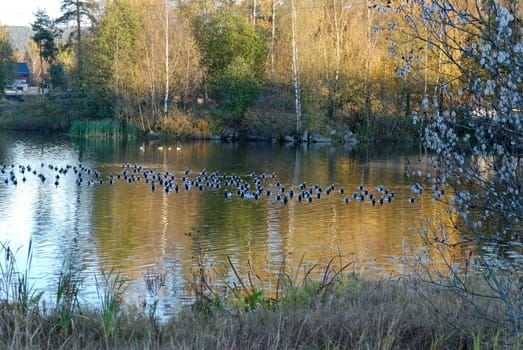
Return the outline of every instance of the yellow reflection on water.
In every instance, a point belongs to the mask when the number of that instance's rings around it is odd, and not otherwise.
[[[291,275],[317,265],[318,274],[334,256],[337,267],[351,262],[350,270],[377,278],[416,270],[415,261],[419,258],[434,257],[436,266],[445,272],[444,258],[450,262],[460,262],[461,256],[445,252],[440,257],[435,246],[426,245],[419,233],[427,217],[435,224],[452,225],[443,205],[433,201],[429,191],[414,196],[411,191],[412,182],[420,182],[427,190],[431,184],[426,157],[411,157],[407,175],[405,155],[370,155],[365,152],[353,154],[335,147],[286,147],[204,143],[184,144],[178,152],[175,145],[161,145],[159,141],[137,145],[110,144],[98,141],[78,146],[77,154],[71,151],[68,159],[61,159],[64,150],[54,150],[53,163],[86,163],[102,172],[105,183],[89,187],[77,187],[73,177],[56,188],[50,184],[43,186],[34,180],[25,186],[0,188],[2,203],[14,209],[18,216],[13,216],[4,208],[0,231],[7,231],[16,226],[19,238],[33,235],[43,257],[36,253],[35,260],[51,261],[58,266],[65,255],[79,256],[78,261],[93,270],[103,269],[120,271],[131,283],[133,292],[146,294],[142,275],[152,267],[161,267],[167,274],[166,288],[162,290],[173,302],[191,294],[190,288],[199,263],[203,263],[215,284],[237,281],[228,257],[244,279],[251,276],[254,283],[259,283],[269,290],[274,287],[283,263]],[[229,175],[235,173],[247,182],[252,171],[258,174],[276,172],[276,178],[263,180],[264,191],[271,189],[272,196],[262,195],[258,201],[238,198],[235,186],[185,190],[182,181],[185,169],[191,169],[190,176],[192,180],[203,168]],[[130,182],[120,179],[110,186],[107,175],[122,173],[122,163],[139,164],[147,169],[174,174],[180,191],[167,193],[158,184],[153,192],[150,182],[146,184],[140,170],[140,180]],[[325,190],[332,183],[336,187],[329,196],[324,192],[310,203],[297,201],[297,195],[286,204],[276,200],[277,182],[297,193],[299,185],[305,182],[308,189],[317,184]],[[360,203],[351,197],[361,184],[376,196],[378,184],[396,193],[392,202],[373,206],[368,199]],[[16,159],[16,163],[39,163],[42,153],[35,151],[31,159]],[[234,193],[230,198],[224,198],[225,188]],[[451,236],[451,243],[460,239],[457,233]],[[412,196],[416,197],[413,204],[407,200]],[[344,196],[350,198],[349,204],[343,201]]]

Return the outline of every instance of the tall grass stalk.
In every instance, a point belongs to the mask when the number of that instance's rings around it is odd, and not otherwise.
[[[81,276],[81,269],[74,268],[70,260],[64,260],[63,266],[64,268],[60,273],[57,286],[55,310],[58,314],[61,322],[61,328],[64,335],[70,335],[74,328],[74,318],[75,308],[80,313],[80,306],[78,297],[82,284],[83,280]]]
[[[156,321],[156,313],[159,301],[159,296],[161,288],[165,285],[166,274],[165,271],[161,271],[158,269],[150,268],[142,274],[150,300],[149,307],[149,316],[152,320]]]
[[[15,307],[19,314],[24,315],[29,311],[32,306],[37,306],[44,292],[37,289],[31,284],[29,275],[31,267],[33,253],[32,242],[30,239],[26,259],[25,271],[21,272],[19,271],[16,260],[16,254],[19,250],[18,248],[14,253],[7,242],[1,243],[1,250],[4,256],[4,260],[0,264],[0,300],[7,304]]]
[[[43,291],[34,288],[34,284],[30,284],[29,278],[29,274],[31,266],[33,254],[32,243],[32,239],[29,242],[26,260],[26,264],[24,273],[18,274],[17,285],[17,306],[21,314],[25,315],[29,310],[33,306],[37,306],[43,294]]]
[[[32,242],[30,239],[27,252],[25,269],[21,272],[18,268],[16,260],[16,254],[13,252],[8,243],[2,243],[1,248],[4,255],[4,261],[0,264],[1,276],[2,280],[0,283],[1,289],[0,298],[0,334],[7,334],[10,338],[0,342],[0,348],[3,343],[11,348],[16,348],[19,342],[26,342],[31,340],[39,330],[33,330],[31,326],[34,316],[39,314],[38,307],[44,291],[36,289],[34,285],[30,281],[30,272],[33,254]]]
[[[117,313],[118,313],[123,302],[123,295],[127,287],[127,280],[121,276],[121,274],[111,269],[108,273],[102,270],[100,276],[100,280],[96,275],[95,277],[97,294],[99,299],[101,311],[100,312],[103,328],[104,336],[107,348],[109,348],[109,341],[114,335],[116,328]]]
[[[303,303],[313,297],[321,295],[332,287],[334,289],[345,282],[347,275],[344,273],[352,263],[342,264],[340,256],[332,257],[321,271],[320,264],[315,264],[311,267],[304,267],[303,256],[293,276],[286,272],[286,266],[285,259],[282,263],[276,282],[263,281],[251,264],[247,261],[247,271],[242,274],[228,256],[228,262],[235,277],[235,281],[229,282],[224,277],[224,283],[228,291],[233,298],[235,304],[240,310],[251,311],[268,308],[272,309],[277,308],[280,303],[288,305],[291,300],[295,303]],[[199,305],[207,303],[207,311],[216,302],[216,298],[209,298],[208,295],[217,295],[213,288],[208,282],[208,271],[199,266],[199,276],[194,279],[202,282],[198,284],[200,289],[196,294]],[[275,292],[266,295],[263,285],[275,284]],[[335,259],[340,259],[340,266],[335,268],[334,263]],[[303,271],[303,277],[299,273]]]
[[[15,254],[10,247],[8,242],[1,242],[1,251],[3,258],[0,262],[0,301],[10,304],[14,302],[15,292],[15,278],[18,272],[17,270]]]

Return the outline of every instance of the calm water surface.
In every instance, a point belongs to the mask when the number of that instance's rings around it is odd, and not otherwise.
[[[423,247],[417,232],[423,217],[438,218],[444,209],[432,200],[430,190],[414,195],[410,187],[417,182],[428,189],[431,185],[425,156],[416,151],[383,147],[378,150],[340,145],[285,146],[262,143],[241,144],[212,142],[195,143],[127,142],[92,140],[73,140],[65,137],[1,133],[0,140],[0,199],[0,240],[19,250],[18,263],[24,267],[26,250],[31,239],[34,248],[30,275],[36,286],[46,291],[46,296],[51,302],[58,278],[66,260],[84,272],[82,301],[97,304],[95,277],[102,271],[117,271],[130,281],[126,296],[130,303],[137,303],[147,296],[143,274],[152,269],[166,272],[166,286],[161,289],[161,308],[167,315],[189,299],[199,260],[211,273],[212,282],[234,281],[234,274],[227,261],[228,256],[245,275],[249,262],[269,291],[284,260],[289,269],[295,269],[303,258],[302,267],[327,263],[330,258],[340,255],[337,263],[352,262],[351,270],[376,277],[402,273],[411,268],[406,261],[420,253]],[[253,174],[259,177],[263,192],[258,200],[238,197],[236,184],[227,185],[225,177],[238,176],[254,190]],[[395,193],[392,202],[373,206],[367,197],[362,203],[351,197],[352,193],[360,193],[359,184],[379,199],[378,185]],[[178,184],[180,190],[167,192],[158,179],[153,192],[151,174],[146,184],[144,172],[148,170],[174,177],[173,184]],[[313,189],[312,202],[297,200],[299,186],[304,183],[307,189],[322,187],[321,198],[317,198],[317,190]],[[208,175],[200,190],[196,183],[186,190],[183,178],[195,182],[200,173]],[[286,194],[292,188],[296,195],[286,203],[276,200],[276,193]],[[221,187],[211,186],[210,174],[219,173]],[[328,196],[324,191],[332,183],[335,189]],[[136,181],[124,180],[124,170],[130,178],[133,174]],[[224,196],[226,190],[231,192],[230,199]],[[110,175],[114,175],[114,183],[110,184]],[[69,168],[66,174],[58,170]]]

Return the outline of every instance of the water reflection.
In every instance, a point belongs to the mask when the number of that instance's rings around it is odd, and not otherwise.
[[[413,181],[431,187],[425,156],[412,150],[380,149],[378,153],[366,148],[353,149],[338,145],[281,146],[272,144],[243,144],[208,142],[162,144],[158,142],[124,142],[93,140],[71,140],[66,137],[45,137],[15,134],[2,134],[0,144],[0,166],[5,164],[6,174],[0,176],[0,232],[2,241],[10,241],[11,245],[26,247],[31,238],[34,246],[32,277],[51,294],[65,258],[83,268],[85,299],[96,303],[94,275],[102,269],[116,269],[130,280],[128,299],[132,302],[144,297],[146,292],[142,274],[151,267],[160,266],[167,271],[167,287],[163,289],[162,308],[167,313],[187,297],[198,259],[202,259],[216,275],[216,281],[235,278],[226,257],[241,268],[251,264],[262,280],[269,284],[275,280],[284,260],[289,269],[327,262],[334,256],[340,255],[343,263],[352,262],[355,271],[375,276],[402,273],[405,268],[402,257],[413,255],[422,245],[416,230],[423,217],[438,218],[442,211],[427,192],[417,195],[415,203],[408,203]],[[193,180],[202,169],[230,176],[235,175],[253,184],[250,174],[277,174],[274,178],[266,177],[261,184],[264,188],[259,200],[243,199],[236,194],[236,187],[222,182],[220,188],[211,187],[184,189],[183,180],[186,168],[191,170],[189,177]],[[136,172],[137,181],[125,181],[122,171],[132,172],[135,164],[162,174],[167,171],[174,176],[180,190],[167,193],[160,184],[152,191],[150,181],[144,182],[143,169]],[[275,199],[277,183],[298,193],[299,184],[306,183],[307,188],[335,186],[331,194],[321,193],[321,198],[313,197],[312,202],[298,201],[296,196],[285,204]],[[395,192],[392,202],[373,206],[368,199],[359,202],[350,197],[360,184],[379,197],[376,187],[380,185]],[[58,187],[51,181],[43,182],[36,176],[41,173],[51,180],[57,172],[48,165],[59,168],[68,166],[100,171],[102,183],[88,181],[95,175],[83,169],[83,182],[78,185],[78,175],[71,170],[60,178]],[[17,185],[3,183],[11,170],[20,179],[18,165],[30,165],[38,171]],[[108,181],[110,174],[123,176],[112,184]],[[232,192],[231,198],[224,197],[226,187]],[[349,204],[342,201],[345,196],[350,198]],[[267,188],[273,192],[270,196],[265,195]],[[341,186],[346,194],[337,193]]]

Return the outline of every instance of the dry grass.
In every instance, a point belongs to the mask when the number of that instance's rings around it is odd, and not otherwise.
[[[237,280],[224,291],[214,291],[209,280],[210,273],[201,260],[196,270],[194,289],[194,303],[163,323],[155,317],[155,306],[147,310],[123,304],[121,296],[127,282],[117,273],[102,273],[97,286],[100,298],[100,309],[86,309],[79,304],[76,296],[81,283],[75,270],[64,267],[65,274],[59,280],[56,305],[48,305],[41,301],[39,292],[30,288],[19,288],[28,276],[28,271],[21,274],[16,269],[15,256],[6,244],[2,244],[0,267],[0,349],[274,349],[475,349],[519,349],[523,339],[523,334],[512,331],[501,321],[504,310],[502,301],[483,297],[482,289],[487,286],[484,278],[466,278],[469,293],[464,297],[453,287],[455,282],[449,279],[440,284],[424,282],[421,278],[408,277],[376,281],[362,279],[346,270],[350,264],[335,266],[333,258],[321,271],[313,271],[318,267],[303,269],[302,274],[287,275],[283,264],[275,296],[266,296],[251,276],[255,274],[249,263],[247,274],[241,272],[230,262]],[[159,288],[166,288],[164,271],[149,270],[143,277],[149,283],[151,296],[157,302]],[[480,317],[480,310],[488,310],[494,318]]]
[[[213,304],[203,312],[189,308],[176,315],[165,324],[158,324],[146,314],[131,308],[121,308],[115,319],[115,331],[105,341],[103,321],[98,310],[84,310],[74,313],[67,333],[62,332],[60,314],[37,306],[24,316],[5,303],[0,306],[0,348],[5,349],[185,349],[488,349],[519,349],[517,339],[505,337],[503,328],[495,326],[480,318],[465,304],[451,292],[445,292],[429,285],[417,286],[397,280],[379,281],[364,281],[352,277],[319,293],[311,293],[305,290],[295,292],[294,297],[286,297],[267,307],[260,306],[248,311],[239,307],[232,301]],[[441,310],[438,314],[420,298],[420,292],[431,300],[431,305]],[[295,297],[303,292],[301,300]]]

